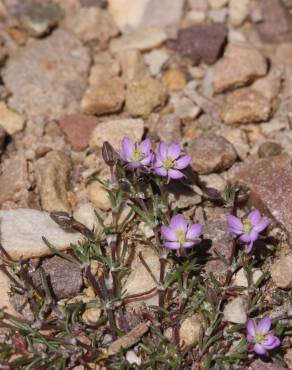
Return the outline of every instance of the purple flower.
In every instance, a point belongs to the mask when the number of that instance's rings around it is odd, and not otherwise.
[[[176,215],[171,218],[169,227],[165,225],[161,226],[161,232],[165,240],[164,245],[165,247],[173,250],[177,250],[181,248],[188,248],[192,247],[196,243],[197,243],[202,231],[202,224],[192,224],[188,225],[186,219],[181,215]]]
[[[260,232],[262,232],[269,225],[269,221],[261,218],[260,212],[256,209],[249,213],[247,217],[242,220],[230,214],[227,219],[229,230],[232,234],[239,236],[239,239],[246,244],[245,250],[248,254],[251,251],[253,244],[259,237]]]
[[[172,143],[172,144],[168,146],[161,140],[156,151],[153,166],[154,164],[154,170],[157,175],[174,179],[178,179],[184,177],[184,174],[179,170],[186,168],[190,164],[191,160],[191,156],[186,155],[182,155],[181,149],[180,145],[176,143]]]
[[[126,137],[121,142],[120,152],[120,156],[122,160],[129,163],[132,168],[136,168],[149,165],[152,159],[151,147],[152,145],[150,140],[146,139],[139,144],[133,142],[130,138]]]
[[[273,331],[270,331],[271,325],[271,318],[267,317],[261,320],[257,325],[254,320],[248,320],[246,324],[246,328],[247,332],[246,337],[247,337],[247,341],[253,345],[253,351],[260,355],[267,355],[268,351],[274,349],[280,345],[280,340],[277,336],[273,335]]]

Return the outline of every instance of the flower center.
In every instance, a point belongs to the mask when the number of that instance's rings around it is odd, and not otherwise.
[[[140,162],[141,158],[142,160],[143,155],[142,151],[138,148],[135,148],[132,154],[132,162],[136,163]]]
[[[172,158],[168,157],[163,161],[163,167],[168,170],[169,169],[173,166],[174,160]]]
[[[265,339],[265,334],[259,333],[257,333],[253,338],[255,343],[262,343]]]
[[[249,222],[249,218],[248,220],[247,218],[243,220],[243,230],[245,234],[251,233],[250,232],[252,229],[252,225],[250,221]]]
[[[185,237],[185,232],[182,230],[177,230],[176,232],[176,236],[178,241],[181,245],[185,243],[186,238]]]

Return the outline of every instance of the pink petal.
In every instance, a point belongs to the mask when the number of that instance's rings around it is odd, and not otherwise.
[[[180,243],[176,242],[165,242],[164,245],[166,248],[174,250],[178,250],[180,247]]]
[[[170,221],[170,225],[172,229],[177,230],[181,230],[186,232],[187,228],[187,224],[186,220],[183,215],[178,214],[178,215],[173,216]]]
[[[279,338],[271,334],[272,335],[268,335],[265,340],[261,343],[263,345],[265,349],[270,350],[271,350],[279,346],[280,344],[281,343]]]
[[[256,333],[256,326],[254,320],[251,320],[251,319],[247,321],[246,326],[247,334],[253,337]]]
[[[171,228],[167,226],[163,225],[160,229],[161,233],[166,240],[168,241],[177,242],[177,237],[174,230]]]
[[[233,231],[236,234],[241,234],[243,231],[243,224],[241,220],[237,217],[231,214],[229,214],[227,218],[227,222],[229,226]]]
[[[253,241],[251,241],[251,242],[245,245],[245,253],[250,253],[252,249],[253,245]]]
[[[148,156],[150,152],[152,144],[150,140],[151,139],[146,139],[139,144],[139,148],[143,153],[143,154]]]
[[[266,334],[268,333],[271,327],[272,321],[271,323],[271,318],[267,317],[266,317],[262,319],[257,326],[256,331],[257,333]]]
[[[193,157],[186,155],[177,160],[176,161],[174,165],[174,168],[177,169],[183,169],[187,167],[190,163],[192,159],[192,158]]]
[[[172,143],[168,148],[167,153],[167,157],[168,155],[171,159],[176,160],[179,156],[181,152],[181,148],[179,144],[175,143]]]
[[[157,151],[158,155],[162,161],[167,157],[167,149],[168,149],[166,144],[165,144],[162,140],[159,144]]]
[[[201,234],[202,230],[202,225],[200,224],[193,224],[189,226],[187,230],[186,237],[187,240],[195,240],[199,238]]]
[[[266,354],[267,352],[264,347],[260,344],[259,345],[258,343],[254,345],[253,349],[257,354],[262,355]]]
[[[250,243],[251,241],[253,242],[257,240],[259,235],[258,234],[255,230],[252,230],[249,234],[245,234],[241,235],[239,239],[244,242],[246,243]]]
[[[139,162],[141,163],[141,164],[145,166],[149,165],[152,159],[152,155],[151,154],[147,156]]]
[[[249,221],[250,221],[253,226],[254,226],[260,221],[261,217],[260,212],[256,209],[249,213],[249,215],[247,217]]]
[[[181,172],[178,170],[173,169],[169,169],[168,172],[168,174],[169,178],[174,179],[179,179],[185,177],[185,175]]]
[[[182,244],[182,247],[185,248],[190,248],[194,246],[195,242],[186,242]]]
[[[129,138],[128,137],[124,137],[121,143],[120,155],[122,159],[126,161],[130,161],[131,159],[131,157],[135,148],[134,142]]]
[[[269,225],[269,221],[265,219],[261,221],[256,225],[254,226],[253,230],[259,233],[265,229],[267,229],[265,228]]]
[[[154,170],[157,175],[162,176],[167,176],[167,172],[168,172],[165,168],[161,167],[156,167]]]

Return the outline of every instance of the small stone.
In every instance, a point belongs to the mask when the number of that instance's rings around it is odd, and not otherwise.
[[[97,124],[97,120],[95,117],[81,114],[76,114],[65,117],[58,122],[60,126],[74,150],[81,151],[88,147],[90,137]]]
[[[260,122],[268,120],[271,113],[271,106],[269,101],[260,93],[251,89],[241,89],[233,92],[228,95],[225,103],[222,110],[221,116],[225,124],[239,124]]]
[[[55,3],[43,4],[37,2],[33,2],[28,6],[26,7],[23,13],[20,18],[21,23],[23,27],[27,30],[30,35],[39,37],[47,33],[59,23],[62,19],[64,15],[64,11],[59,5]]]
[[[101,231],[101,226],[99,222],[95,213],[95,208],[93,204],[88,202],[79,206],[74,212],[73,215],[74,219],[79,222],[86,226],[88,229],[93,230],[98,233],[100,229]]]
[[[244,301],[242,297],[238,297],[227,303],[223,310],[224,320],[230,322],[238,324],[245,324],[247,320],[246,306],[246,302]]]
[[[181,122],[178,116],[174,114],[168,114],[161,117],[155,114],[155,118],[150,116],[150,118],[147,123],[147,127],[149,128],[149,135],[155,138],[158,137],[169,145],[175,141],[180,142],[181,138]]]
[[[194,10],[190,10],[192,11],[187,12],[186,17],[186,19],[194,24],[200,24],[205,22],[207,16],[206,11]]]
[[[162,84],[158,81],[154,79],[150,78],[145,78],[141,80],[135,80],[130,83],[127,90],[126,97],[126,107],[132,116],[147,116],[156,108],[163,105],[166,99],[166,92]]]
[[[25,121],[23,117],[19,114],[9,109],[5,103],[4,102],[0,102],[0,124],[5,130],[9,135],[13,135],[23,130]]]
[[[208,0],[187,0],[188,6],[192,9],[200,11],[207,11],[208,9]]]
[[[14,210],[0,210],[0,221],[1,242],[6,251],[10,254],[13,259],[18,260],[21,256],[25,259],[35,257],[52,254],[51,250],[47,247],[42,238],[46,238],[57,250],[64,250],[69,248],[71,244],[75,244],[82,240],[83,236],[79,233],[68,233],[61,229],[51,218],[49,213],[31,209],[16,209]]]
[[[99,123],[93,132],[91,136],[90,143],[91,148],[97,147],[102,148],[103,143],[106,141],[110,142],[115,149],[119,149],[120,141],[126,136],[130,138],[136,142],[137,141],[141,140],[143,134],[144,128],[144,124],[142,119],[118,119],[116,120],[112,120],[106,121]]]
[[[281,90],[282,86],[282,77],[283,72],[282,72],[281,68],[273,68],[268,72],[270,73],[266,76],[255,81],[252,86],[252,90],[260,92],[263,95],[270,101],[277,98]]]
[[[228,46],[224,55],[223,59],[218,62],[215,66],[215,70],[213,84],[215,93],[219,93],[246,85],[260,77],[263,77],[267,71],[267,62],[265,58],[258,49],[247,45],[233,43]]]
[[[203,175],[199,175],[199,177],[198,179],[201,186],[209,188],[215,189],[221,193],[222,192],[223,192],[227,184],[226,180],[221,176],[221,175],[213,173],[215,174]]]
[[[169,69],[162,77],[161,81],[162,83],[168,91],[172,92],[174,91],[178,91],[183,89],[187,83],[186,77],[185,76],[180,70],[176,69]]]
[[[248,138],[246,132],[242,130],[239,128],[232,128],[228,126],[224,126],[220,129],[219,133],[229,141],[233,146],[236,151],[239,158],[244,160],[247,156],[249,152],[250,148],[249,147]]]
[[[260,360],[262,359],[257,359],[251,363],[251,369],[254,370],[283,370],[287,369],[285,368],[280,365],[276,363],[273,363]]]
[[[192,26],[179,31],[177,39],[168,41],[167,46],[174,49],[183,56],[191,58],[193,62],[198,64],[202,61],[211,64],[215,63],[222,53],[227,37],[227,30],[225,26],[221,24],[214,24],[205,24]]]
[[[182,321],[179,331],[179,335],[181,343],[180,343],[183,349],[186,349],[187,347],[196,345],[198,342],[201,328],[203,324],[203,319],[201,314],[195,314],[191,316]],[[164,333],[165,336],[168,340],[172,341],[172,330],[171,328],[167,328]]]
[[[233,285],[236,286],[248,287],[248,282],[247,275],[244,269],[242,267],[235,275],[233,282]],[[262,271],[258,269],[254,269],[252,270],[251,279],[253,284],[255,284],[263,275]]]
[[[35,40],[24,47],[19,49],[8,60],[2,73],[2,75],[5,85],[11,92],[11,96],[9,99],[9,106],[34,122],[43,122],[61,118],[70,114],[77,113],[80,109],[80,101],[86,86],[86,80],[90,63],[90,58],[88,49],[82,45],[80,41],[67,30],[61,29],[56,31],[50,36],[41,40]]]
[[[266,158],[276,156],[281,154],[283,150],[282,146],[279,144],[275,142],[268,141],[261,144],[258,150],[258,154],[260,158]]]
[[[153,27],[149,27],[145,28],[142,28],[132,32],[132,33],[126,35],[119,38],[115,39],[110,42],[110,50],[112,54],[116,54],[116,53],[131,49],[137,49],[141,51],[145,51],[156,48],[162,44],[167,38],[166,32],[161,29]]]
[[[70,17],[68,24],[69,28],[82,40],[86,42],[91,41],[95,41],[106,42],[110,39],[116,36],[119,32],[111,16],[107,11],[100,8],[96,6],[90,6],[88,7],[82,7],[78,12],[75,17]]]
[[[5,313],[6,312],[15,316],[17,315],[16,311],[15,310],[10,302],[9,292],[10,292],[11,281],[10,280],[4,272],[0,271],[0,309],[5,309]]]
[[[282,256],[272,264],[270,271],[271,271],[271,276],[273,281],[278,288],[282,288],[286,289],[292,287],[292,253]]]
[[[89,86],[84,95],[81,104],[81,108],[84,113],[89,114],[95,114],[99,115],[116,112],[120,110],[125,99],[125,94],[124,83],[120,77],[114,77],[110,79],[103,81],[98,85],[93,85]]]
[[[69,212],[70,207],[67,195],[69,179],[70,165],[68,158],[61,152],[51,151],[36,162],[35,170],[38,190],[40,194],[42,208],[47,211],[62,211]]]
[[[225,23],[228,15],[228,10],[227,8],[224,8],[220,9],[215,9],[208,12],[208,16],[211,21],[217,23]]]
[[[284,358],[288,366],[288,368],[290,368],[291,370],[292,366],[292,348],[288,348],[285,355],[284,354]]]
[[[226,6],[227,4],[228,6],[229,0],[208,0],[208,2],[209,6],[213,9],[219,9]]]
[[[239,27],[245,20],[248,17],[249,13],[249,6],[250,0],[239,0],[241,1],[235,0],[230,0],[229,3],[229,20],[231,25],[235,27]]]
[[[142,358],[137,356],[137,355],[132,349],[131,351],[127,351],[126,355],[126,359],[128,363],[132,365],[133,364],[140,366],[142,363]]]
[[[110,209],[111,207],[111,203],[107,192],[101,184],[97,181],[92,181],[87,187],[87,192],[89,201],[91,202],[100,209],[106,211]]]
[[[133,80],[138,80],[144,78],[147,74],[146,66],[145,66],[142,54],[139,50],[126,50],[118,53],[117,52],[116,57],[120,63],[122,72],[122,77],[126,84]]]
[[[53,294],[58,300],[61,299],[70,297],[75,295],[79,293],[83,284],[81,267],[65,259],[58,256],[53,256],[55,257],[45,259],[41,264],[50,287]],[[38,269],[32,274],[32,278],[35,285],[42,288],[41,277],[39,269]]]
[[[154,76],[158,75],[162,68],[169,58],[169,56],[167,52],[163,49],[157,49],[145,54],[144,56],[144,60],[147,65],[148,65],[149,69],[151,75]]]
[[[83,320],[85,320],[85,321],[88,325],[92,325],[96,324],[100,317],[101,313],[101,309],[97,307],[92,307],[94,308],[89,308],[85,310],[82,316]]]
[[[192,141],[188,149],[188,154],[192,155],[192,160],[191,165],[194,170],[200,174],[206,174],[214,172],[221,172],[231,166],[235,162],[237,155],[231,143],[224,138],[224,137],[212,134],[204,134]]]
[[[201,108],[192,101],[192,100],[187,97],[179,95],[174,95],[174,93],[171,97],[170,101],[171,103],[174,107],[175,114],[181,119],[193,119],[197,117],[201,111]]]

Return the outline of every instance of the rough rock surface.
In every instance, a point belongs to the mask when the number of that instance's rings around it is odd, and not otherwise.
[[[79,109],[80,101],[86,86],[86,77],[90,61],[88,49],[81,44],[79,40],[68,31],[60,30],[55,31],[50,37],[43,40],[32,41],[26,46],[22,48],[10,58],[3,72],[3,80],[8,89],[13,93],[9,101],[9,106],[26,117],[33,120],[40,121],[51,119],[57,119],[67,114],[76,113]]]
[[[63,231],[50,217],[49,213],[30,209],[18,209],[14,210],[0,210],[0,224],[1,242],[6,251],[10,254],[12,258],[16,260],[21,257],[25,258],[37,257],[51,254],[51,252],[42,239],[44,237],[58,250],[64,250],[70,247],[71,243],[76,243],[82,239],[82,235],[78,233],[71,233]]]
[[[8,108],[4,102],[0,102],[0,124],[5,130],[9,135],[13,135],[20,131],[24,128],[24,118],[20,115],[18,113],[14,112]]]
[[[227,303],[223,311],[224,319],[225,320],[229,322],[241,324],[245,324],[247,319],[246,306],[246,304],[242,297],[238,297]]]
[[[272,279],[276,286],[280,288],[291,288],[292,286],[292,255],[291,253],[286,255],[281,256],[278,260],[275,261],[271,267],[271,273]]]
[[[275,363],[271,363],[270,361],[264,361],[260,359],[256,359],[258,360],[253,361],[251,365],[251,369],[254,370],[285,370],[285,368],[280,365]]]

